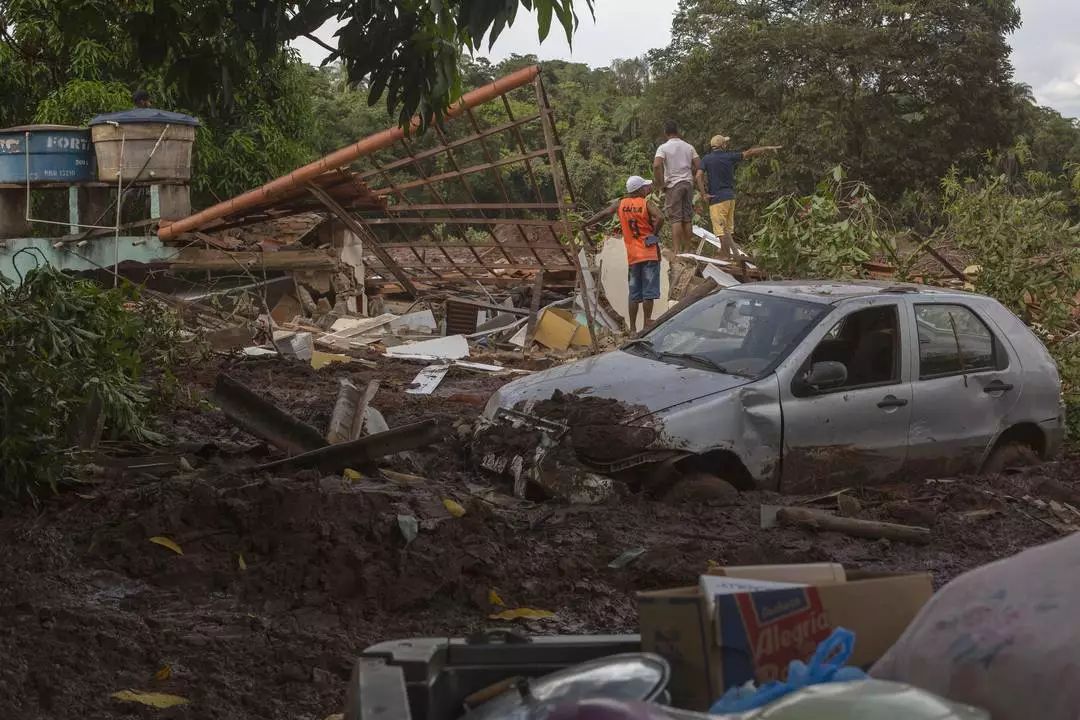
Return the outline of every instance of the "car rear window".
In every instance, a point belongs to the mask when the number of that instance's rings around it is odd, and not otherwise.
[[[998,369],[998,350],[994,336],[985,323],[970,309],[961,305],[935,304],[916,304],[915,309],[920,351],[920,378],[924,379],[954,374]]]

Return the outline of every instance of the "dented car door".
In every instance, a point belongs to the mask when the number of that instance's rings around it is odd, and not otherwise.
[[[912,408],[911,366],[904,347],[910,340],[909,308],[899,297],[891,297],[854,300],[840,305],[779,369],[784,425],[782,468],[782,489],[786,492],[809,492],[846,485],[879,482],[895,477],[903,470],[907,455],[908,431]],[[829,370],[832,375],[823,385],[814,385],[814,371]]]

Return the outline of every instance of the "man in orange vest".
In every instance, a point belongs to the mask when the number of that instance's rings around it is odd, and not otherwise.
[[[644,327],[648,327],[651,322],[654,301],[660,298],[660,280],[661,262],[659,234],[664,222],[663,216],[657,206],[648,197],[652,191],[652,182],[638,176],[631,176],[626,183],[626,195],[586,221],[586,228],[614,215],[618,215],[626,248],[628,264],[630,330],[636,333],[639,308],[644,308]]]

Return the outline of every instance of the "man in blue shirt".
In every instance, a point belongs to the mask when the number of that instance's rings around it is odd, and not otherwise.
[[[710,214],[714,234],[722,239],[729,257],[734,255],[734,243],[733,239],[735,203],[735,168],[742,160],[781,149],[781,146],[759,146],[740,152],[732,152],[725,150],[730,138],[722,135],[714,135],[710,143],[712,151],[702,159],[698,177],[699,187],[703,181],[710,205]]]

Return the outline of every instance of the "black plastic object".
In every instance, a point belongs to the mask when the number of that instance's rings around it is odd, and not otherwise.
[[[189,115],[151,108],[135,108],[128,110],[98,115],[91,120],[88,125],[92,126],[110,123],[131,124],[150,123],[195,126],[201,125],[200,120]]]
[[[603,698],[628,702],[653,700],[666,688],[670,674],[669,664],[661,656],[640,652],[614,655],[575,665],[532,680],[523,679],[513,688],[488,701],[468,714],[468,720],[548,720],[564,703],[595,698]]]
[[[458,720],[465,713],[464,700],[472,694],[513,677],[537,678],[572,666],[610,656],[641,651],[639,635],[524,637],[514,631],[489,633],[469,639],[422,638],[387,642],[373,646],[364,651],[355,665],[347,695],[345,720]]]

